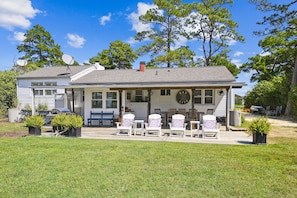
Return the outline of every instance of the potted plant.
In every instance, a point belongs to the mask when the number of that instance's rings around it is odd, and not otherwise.
[[[29,134],[32,135],[41,135],[41,128],[44,124],[45,123],[43,117],[38,115],[32,115],[34,116],[30,116],[26,117],[25,121],[24,121],[26,128],[27,126],[29,130]]]
[[[68,129],[69,136],[74,137],[81,137],[81,128],[83,125],[83,118],[81,116],[77,115],[68,115],[66,121],[66,126]]]
[[[68,133],[68,130],[66,126],[67,118],[68,120],[68,115],[64,114],[59,114],[55,116],[54,116],[51,121],[51,123],[53,130],[56,134],[57,135],[61,135],[63,134],[64,136],[67,131]]]
[[[267,140],[267,134],[270,132],[271,128],[271,123],[269,123],[267,118],[261,117],[260,117],[252,120],[248,127],[248,131],[253,135],[253,143],[256,144],[266,144]]]

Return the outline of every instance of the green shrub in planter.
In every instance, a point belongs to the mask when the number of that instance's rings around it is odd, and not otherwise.
[[[249,125],[248,128],[249,133],[253,135],[253,143],[258,144],[266,144],[266,138],[268,133],[270,132],[271,128],[271,123],[269,123],[267,118],[263,117],[259,117],[252,120]]]
[[[45,122],[42,116],[36,115],[32,115],[34,116],[30,116],[26,117],[25,122],[24,120],[25,126],[26,128],[27,126],[29,130],[29,134],[37,135],[41,135],[41,128],[45,123]]]
[[[58,134],[56,135],[60,135],[62,134],[68,136],[80,137],[81,135],[81,128],[83,125],[83,119],[81,116],[73,115],[61,114],[59,114],[53,118],[51,122],[52,127],[53,125],[53,130]]]
[[[68,128],[81,128],[83,125],[83,118],[81,116],[77,115],[68,115],[67,122],[66,124]]]
[[[69,132],[69,136],[74,137],[80,137],[81,135],[81,128],[83,125],[83,118],[81,116],[77,115],[68,115],[67,119],[66,124],[67,127]]]
[[[68,115],[64,114],[60,114],[56,115],[51,121],[51,124],[53,128],[54,131],[62,132],[67,130],[67,123]]]

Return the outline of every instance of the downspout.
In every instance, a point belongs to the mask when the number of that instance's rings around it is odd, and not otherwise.
[[[228,88],[226,88],[226,131],[229,131],[230,121],[229,109],[230,101],[229,101],[230,99],[229,94],[230,96],[230,92],[229,92],[231,88],[231,86]]]

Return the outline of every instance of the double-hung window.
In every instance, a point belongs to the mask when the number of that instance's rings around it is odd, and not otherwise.
[[[58,92],[54,89],[55,90],[45,90],[45,95],[53,95],[57,93]]]
[[[102,92],[92,92],[92,99],[91,104],[92,102],[92,108],[102,108]]]
[[[143,102],[143,91],[141,90],[136,90],[135,95],[135,101],[138,102]]]
[[[212,89],[207,89],[205,90],[194,90],[194,103],[197,104],[213,104],[214,100],[214,96],[213,91]]]
[[[117,108],[117,93],[115,92],[107,92],[106,95],[106,108]]]
[[[197,104],[202,104],[202,90],[194,90],[194,103]]]
[[[166,96],[170,95],[170,89],[164,90],[166,89],[162,89],[161,91],[160,89],[160,94],[161,96],[165,96],[168,95]]]
[[[205,94],[204,101],[205,104],[213,104],[213,90],[205,90]]]

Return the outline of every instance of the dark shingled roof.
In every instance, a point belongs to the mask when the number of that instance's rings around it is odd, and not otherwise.
[[[196,86],[199,84],[236,84],[235,78],[229,71],[226,67],[222,66],[208,66],[210,67],[176,68],[167,68],[147,69],[143,72],[138,70],[102,70],[104,71],[97,70],[90,73],[70,83],[73,85],[105,85],[111,87],[121,87],[119,86],[127,87],[138,84],[143,86],[148,85],[151,87],[158,85],[167,85],[171,84],[171,86],[175,84],[177,85],[180,84],[188,85],[192,84]]]
[[[18,78],[50,78],[57,77],[55,78],[64,77],[69,77],[74,75],[92,66],[68,66],[70,67],[64,66],[53,66],[51,67],[47,67],[43,68],[33,71],[29,72],[17,77]]]
[[[69,87],[98,87],[121,88],[138,88],[176,87],[227,87],[231,86],[235,88],[239,88],[245,85],[244,83],[238,83],[234,77],[225,66],[209,66],[207,67],[179,68],[167,68],[145,69],[145,71],[141,71],[132,69],[114,70],[95,70],[78,78],[70,83]],[[68,78],[93,66],[71,66],[68,68],[65,66],[54,66],[52,67],[48,67],[33,71],[17,77],[19,79],[49,78]]]

